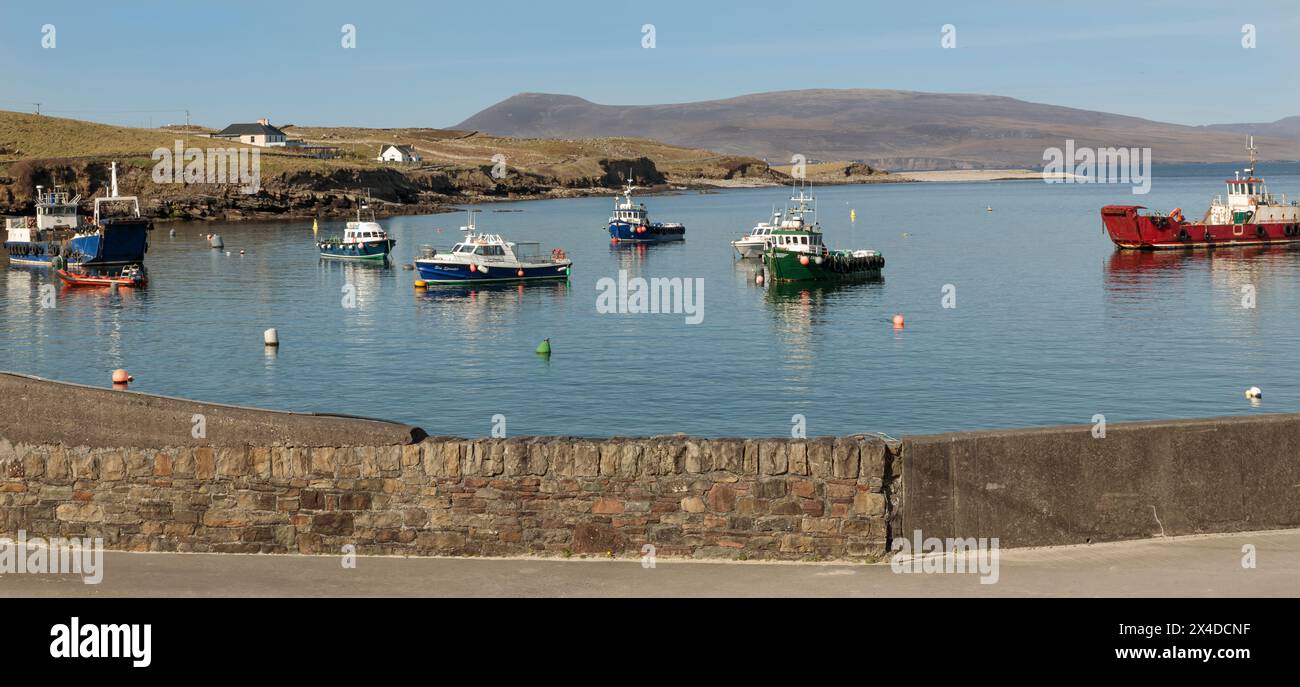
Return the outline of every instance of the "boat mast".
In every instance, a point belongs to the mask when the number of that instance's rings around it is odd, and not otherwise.
[[[1248,149],[1249,165],[1246,171],[1248,174],[1248,178],[1254,178],[1256,173],[1257,151],[1253,143],[1253,135],[1249,137]]]

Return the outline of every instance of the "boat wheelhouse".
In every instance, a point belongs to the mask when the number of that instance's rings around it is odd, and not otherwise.
[[[1102,223],[1111,239],[1119,248],[1145,250],[1281,244],[1300,244],[1300,200],[1288,200],[1285,195],[1277,196],[1269,192],[1263,180],[1256,174],[1257,154],[1252,137],[1248,145],[1249,166],[1226,181],[1226,196],[1215,196],[1200,221],[1188,221],[1177,207],[1167,215],[1159,213],[1146,214],[1141,212],[1146,207],[1133,205],[1111,205],[1101,208]]]
[[[480,210],[470,210],[468,225],[461,227],[466,236],[447,252],[440,252],[430,247],[422,247],[422,256],[413,261],[419,278],[431,284],[455,284],[523,282],[568,279],[573,261],[558,247],[544,254],[538,241],[508,241],[497,234],[478,232],[474,217]]]
[[[815,199],[800,189],[799,195],[792,198],[784,217],[768,235],[763,253],[764,266],[771,280],[779,282],[790,281],[839,281],[880,276],[885,261],[877,250],[830,250],[824,243],[824,235],[816,218]]]
[[[772,232],[780,224],[781,214],[774,211],[771,222],[760,222],[746,235],[740,239],[730,242],[732,247],[738,254],[740,258],[760,258]]]
[[[375,220],[374,212],[370,207],[370,200],[368,196],[366,200],[357,206],[357,220],[346,222],[343,238],[331,237],[317,242],[321,257],[327,259],[361,260],[382,262],[387,260],[396,241],[390,238],[386,232]],[[362,220],[362,211],[369,211],[369,220]]]
[[[5,219],[5,233],[4,249],[12,264],[23,265],[48,266],[54,259],[62,256],[66,242],[82,227],[82,218],[78,211],[80,195],[74,197],[58,184],[49,189],[37,185],[35,197],[35,215],[28,217],[13,217]]]
[[[66,264],[98,269],[109,268],[123,269],[132,265],[142,267],[149,245],[149,234],[153,228],[153,221],[143,217],[138,196],[119,196],[115,161],[112,165],[110,194],[94,198],[92,226],[86,230],[78,231],[68,243]]]
[[[685,240],[685,226],[679,223],[653,223],[649,221],[648,211],[643,203],[634,202],[631,195],[637,188],[629,183],[625,188],[620,200],[616,200],[614,209],[609,219],[607,227],[612,243],[624,242],[654,243]]]

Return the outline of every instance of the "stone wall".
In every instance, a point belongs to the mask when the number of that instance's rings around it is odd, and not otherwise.
[[[700,439],[677,436],[630,439],[533,438],[491,439],[429,438],[417,427],[357,418],[271,412],[87,387],[0,374],[0,536],[97,536],[112,548],[135,550],[338,554],[350,543],[359,554],[440,555],[641,555],[643,544],[653,545],[657,556],[762,559],[880,559],[892,537],[997,537],[1002,547],[1085,543],[1187,534],[1300,527],[1300,414],[1112,424],[1101,438],[1086,426],[933,435],[886,442],[867,436],[802,440]],[[206,436],[191,431],[195,415],[206,417]]]
[[[888,446],[876,438],[858,437],[806,440],[703,440],[675,437],[597,440],[542,438],[487,440],[432,438],[408,445],[337,447],[268,446],[262,447],[72,448],[58,444],[15,444],[0,438],[0,532],[12,536],[21,528],[31,536],[102,536],[109,548],[143,551],[238,552],[336,554],[351,543],[359,554],[440,555],[582,554],[640,556],[644,544],[654,545],[657,556],[757,559],[878,559],[886,549]]]

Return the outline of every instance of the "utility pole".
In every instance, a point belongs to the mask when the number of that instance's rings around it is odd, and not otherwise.
[[[185,111],[186,119],[186,125],[187,131],[190,126],[190,112],[187,108]]]
[[[41,103],[34,103],[36,109],[35,113],[38,117],[40,114],[40,109]]]

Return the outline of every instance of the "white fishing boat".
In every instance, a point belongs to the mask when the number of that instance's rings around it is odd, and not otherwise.
[[[555,247],[548,256],[543,254],[539,242],[527,241],[514,242],[503,239],[500,235],[479,232],[473,217],[479,210],[470,210],[469,225],[460,228],[466,234],[464,239],[453,246],[449,252],[440,252],[430,247],[423,247],[421,256],[413,262],[420,279],[430,284],[467,284],[559,280],[568,279],[572,263],[563,250]]]
[[[760,222],[746,235],[740,239],[730,242],[733,248],[741,258],[757,258],[761,257],[771,232],[779,225],[781,217],[779,212],[773,211],[772,222]]]

